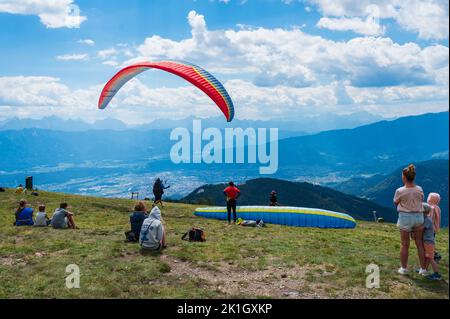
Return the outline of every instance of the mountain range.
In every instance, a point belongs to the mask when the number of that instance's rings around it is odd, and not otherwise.
[[[449,112],[431,113],[418,116],[410,116],[391,121],[383,121],[351,129],[328,131],[313,135],[294,137],[281,140],[279,144],[279,166],[285,169],[306,169],[314,167],[319,167],[333,171],[359,172],[365,174],[385,173],[393,170],[407,162],[415,162],[436,159],[448,158],[449,144]]]
[[[342,192],[365,198],[378,204],[388,207],[393,207],[392,201],[393,195],[396,189],[401,186],[401,180],[402,168],[410,163],[406,163],[389,174],[377,174],[370,177],[360,177],[351,179],[345,182],[334,185],[333,188]],[[422,162],[415,163],[417,174],[416,183],[423,188],[425,195],[425,201],[429,192],[436,192],[441,194],[441,201],[440,206],[442,214],[441,218],[443,226],[448,226],[449,220],[449,203],[448,199],[449,187],[449,160],[430,160]]]
[[[155,174],[168,174],[173,185],[168,194],[176,189],[177,196],[183,197],[199,185],[224,181],[231,179],[241,182],[259,177],[259,164],[173,164],[169,157],[170,149],[175,142],[170,140],[170,129],[130,130],[105,130],[63,131],[48,129],[19,129],[0,131],[0,185],[13,187],[30,173],[35,176],[35,183],[53,190],[96,195],[118,194],[128,197],[128,190],[138,184],[147,185]],[[268,177],[296,182],[307,181],[324,186],[330,186],[351,194],[368,198],[390,209],[393,186],[398,187],[397,181],[378,196],[368,191],[391,174],[398,176],[398,169],[409,163],[449,158],[448,112],[442,112],[402,118],[390,121],[383,121],[352,129],[336,130],[307,135],[279,139],[278,162],[278,172]],[[438,173],[431,175],[430,187],[426,187],[426,192],[433,190],[443,192],[443,206],[449,193],[435,187],[440,176]],[[368,180],[351,180],[362,176],[375,176]],[[357,190],[368,188],[367,193]],[[375,190],[383,190],[378,185]],[[426,182],[419,180],[425,187]],[[293,134],[302,134],[299,130]]]
[[[139,130],[143,131],[154,130],[166,130],[178,127],[191,127],[193,120],[198,118],[190,117],[182,119],[161,119],[138,125],[129,125],[117,119],[110,118],[96,121],[92,123],[87,122],[80,119],[65,119],[55,116],[48,116],[40,119],[20,118],[15,117],[0,121],[0,131],[11,130],[31,129],[29,128],[63,131],[113,130],[123,131],[124,130]],[[277,120],[264,121],[258,120],[247,120],[233,119],[233,127],[279,127],[285,136],[295,136],[316,133],[320,131],[347,128],[353,128],[365,124],[373,123],[384,119],[366,112],[358,112],[353,114],[347,115],[326,114],[302,118],[295,121]],[[224,121],[222,117],[212,117],[202,120],[204,127],[213,127],[221,129],[232,126],[231,124]]]

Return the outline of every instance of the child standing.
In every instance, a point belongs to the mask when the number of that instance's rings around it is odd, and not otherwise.
[[[435,235],[433,222],[431,216],[431,209],[425,218],[424,225],[424,231],[423,235],[425,255],[425,268],[426,270],[430,264],[433,270],[435,272],[427,277],[432,280],[440,280],[441,276],[439,273],[439,269],[437,264],[434,259],[435,247]]]
[[[440,207],[438,206],[440,202],[441,198],[439,194],[437,193],[430,193],[427,198],[427,202],[431,207],[430,217],[431,217],[433,224],[435,233],[438,233],[440,229],[441,213]]]
[[[439,194],[434,192],[433,192],[428,195],[427,202],[430,205],[431,209],[430,216],[433,222],[434,229],[435,235],[439,232],[440,228],[441,218],[441,211],[439,205],[441,198]],[[441,258],[440,254],[436,251],[435,254],[435,261],[439,261]]]

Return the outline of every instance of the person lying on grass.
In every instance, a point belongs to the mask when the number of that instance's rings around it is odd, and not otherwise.
[[[131,231],[129,231],[125,233],[127,243],[128,242],[139,242],[140,230],[141,232],[142,225],[145,219],[149,217],[147,213],[145,204],[141,201],[140,201],[138,202],[137,202],[134,208],[134,212],[130,214],[130,221]]]
[[[77,228],[75,224],[73,216],[74,214],[66,209],[68,209],[68,204],[64,202],[60,203],[60,207],[56,209],[52,217],[51,222],[52,227],[56,229],[64,229],[66,228],[75,229]]]
[[[23,199],[19,201],[19,207],[16,209],[15,214],[15,220],[14,225],[17,226],[32,226],[34,223],[33,219],[33,215],[34,211],[31,207],[27,207],[27,203],[25,199]]]
[[[51,222],[51,221],[48,217],[45,210],[46,210],[46,206],[42,204],[40,204],[38,208],[38,214],[37,212],[36,219],[34,225],[35,226],[39,227],[39,226],[43,227],[48,226]]]
[[[144,220],[140,233],[140,243],[142,251],[153,251],[160,250],[166,247],[166,238],[165,229],[161,219],[161,212],[157,205],[155,206],[150,213],[149,217]]]

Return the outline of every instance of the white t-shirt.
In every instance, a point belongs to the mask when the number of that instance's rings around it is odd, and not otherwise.
[[[404,186],[397,189],[394,196],[394,203],[398,201],[397,210],[400,212],[413,212],[417,213],[419,212],[423,212],[423,207],[422,202],[423,204],[424,195],[423,191],[421,187],[416,185],[416,186],[408,188]]]
[[[38,212],[36,216],[36,217],[35,221],[34,226],[47,226],[47,217],[45,212]]]

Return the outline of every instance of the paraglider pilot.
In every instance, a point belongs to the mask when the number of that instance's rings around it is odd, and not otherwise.
[[[233,214],[234,224],[236,224],[236,213],[237,199],[240,195],[240,190],[236,187],[232,181],[230,181],[228,187],[224,189],[224,193],[226,197],[227,205],[228,219],[228,223],[231,224],[231,211],[233,211]]]
[[[269,206],[280,206],[277,201],[277,194],[275,190],[274,190],[270,193]]]
[[[154,205],[157,205],[159,202],[161,205],[161,207],[163,207],[162,196],[164,193],[164,189],[167,189],[171,187],[169,186],[165,186],[163,182],[160,178],[157,178],[153,186],[154,201]]]

